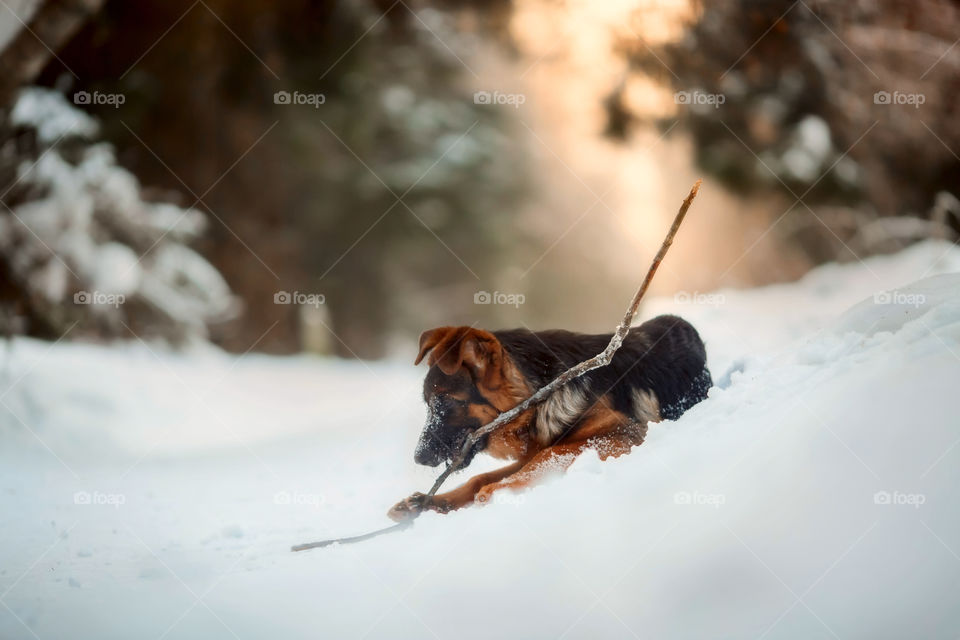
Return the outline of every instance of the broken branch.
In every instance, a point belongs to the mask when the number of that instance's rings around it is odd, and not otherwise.
[[[499,415],[496,419],[481,427],[467,438],[460,452],[435,481],[427,496],[433,496],[448,477],[462,465],[470,449],[480,438],[514,419],[527,410],[542,403],[562,386],[592,370],[605,366],[610,362],[628,334],[641,302],[655,274],[672,243],[687,212],[698,193],[702,180],[697,180],[684,200],[659,250],[655,256],[644,279],[605,349],[600,353],[572,367],[533,394],[527,399],[512,409]],[[344,544],[358,542],[407,527],[419,516],[419,512],[412,512],[409,519],[391,526],[361,535],[303,544],[292,547],[292,552],[327,546],[338,543]]]

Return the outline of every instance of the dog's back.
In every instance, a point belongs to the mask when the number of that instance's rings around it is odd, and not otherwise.
[[[659,415],[664,418],[675,419],[706,396],[712,382],[706,363],[705,347],[694,327],[677,316],[663,314],[632,329],[609,365],[590,372],[571,384],[573,389],[593,402],[607,395],[614,409],[639,418],[645,418],[638,406],[638,392],[653,392],[659,407]],[[561,330],[534,332],[527,330],[493,331],[526,378],[538,389],[572,366],[601,352],[610,341],[612,334],[582,334]]]

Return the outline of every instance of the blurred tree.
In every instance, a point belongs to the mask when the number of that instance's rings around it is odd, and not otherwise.
[[[34,87],[21,90],[7,120],[0,125],[0,140],[5,140],[0,158],[0,293],[1,320],[5,334],[24,333],[50,339],[78,335],[162,337],[178,343],[194,337],[206,338],[208,325],[229,317],[235,308],[228,287],[218,272],[187,245],[204,230],[206,219],[200,211],[145,201],[137,178],[117,165],[111,146],[94,143],[98,128],[95,119],[71,106],[59,92]]]
[[[28,16],[29,23],[23,22],[23,29],[17,29],[9,35],[5,33],[0,41],[2,48],[0,52],[0,105],[11,104],[20,86],[31,82],[54,54],[103,5],[103,0],[29,0],[15,9],[5,5],[7,16],[15,16],[14,23],[25,20],[17,14],[22,13]],[[8,36],[10,41],[3,42]]]
[[[422,3],[255,2],[113,1],[67,44],[41,75],[41,83],[83,92],[124,95],[124,105],[86,104],[103,123],[104,136],[119,148],[119,160],[164,199],[179,192],[181,205],[196,207],[216,220],[200,245],[245,304],[243,320],[216,331],[213,338],[229,348],[290,352],[302,347],[302,307],[274,304],[274,295],[280,291],[323,294],[325,314],[314,316],[333,330],[333,345],[340,354],[375,358],[383,353],[392,328],[423,329],[423,307],[441,303],[432,291],[494,276],[511,249],[526,240],[516,231],[514,212],[525,194],[524,153],[505,132],[496,109],[474,103],[466,52],[476,34],[464,26],[462,13],[433,9]],[[488,16],[499,16],[503,3],[495,3]],[[472,296],[459,295],[463,305],[472,305]]]
[[[960,29],[960,4],[939,0],[899,0],[883,3],[837,0],[811,2],[736,0],[725,2],[695,2],[691,20],[680,40],[654,47],[629,36],[619,46],[635,70],[657,78],[677,91],[679,111],[694,139],[700,165],[742,193],[775,189],[803,199],[818,215],[799,203],[780,229],[794,235],[818,261],[851,256],[844,245],[865,253],[899,247],[904,242],[946,231],[947,220],[957,229],[960,174],[960,119],[957,112],[960,53],[955,41]],[[875,223],[878,218],[892,216],[920,219],[920,224]],[[720,104],[697,101],[697,96],[723,96]],[[622,114],[611,111],[611,120],[623,121]]]

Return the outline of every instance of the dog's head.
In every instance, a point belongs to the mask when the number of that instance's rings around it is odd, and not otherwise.
[[[429,370],[425,378],[423,393],[427,408],[427,421],[416,448],[415,461],[420,464],[436,466],[457,456],[468,436],[475,430],[494,419],[502,412],[510,409],[518,402],[516,385],[512,380],[510,362],[499,340],[491,332],[467,327],[443,327],[424,332],[420,338],[418,355],[414,364],[419,364],[428,355]],[[472,447],[462,465],[467,465],[476,454],[487,447],[489,436],[484,436]]]

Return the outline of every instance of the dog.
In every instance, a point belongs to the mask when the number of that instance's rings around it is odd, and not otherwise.
[[[644,441],[649,423],[675,419],[705,398],[712,383],[703,343],[694,327],[679,317],[664,314],[632,328],[608,365],[589,372],[558,389],[548,399],[478,440],[467,454],[461,467],[466,467],[478,452],[513,462],[497,470],[475,476],[456,489],[430,497],[418,492],[398,503],[387,513],[394,521],[403,521],[426,509],[444,513],[475,503],[488,503],[496,490],[525,488],[549,472],[568,468],[578,454],[591,447],[603,459],[623,455]],[[519,330],[487,331],[463,326],[434,328],[421,334],[415,365],[428,356],[429,369],[424,380],[423,397],[427,407],[427,421],[416,446],[415,462],[432,467],[454,460],[470,434],[517,405],[571,367],[603,351],[613,334],[588,335],[561,330],[539,331]]]

